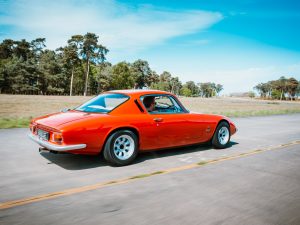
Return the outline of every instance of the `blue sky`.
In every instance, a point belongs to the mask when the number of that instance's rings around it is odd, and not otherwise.
[[[294,77],[300,80],[300,2],[288,0],[284,1],[272,0],[232,0],[196,1],[186,0],[182,1],[152,0],[144,1],[122,0],[116,1],[110,0],[96,1],[78,0],[50,1],[18,0],[12,1],[0,0],[0,41],[9,38],[17,40],[24,38],[30,40],[39,37],[46,37],[47,48],[54,49],[65,44],[71,35],[93,32],[100,36],[100,42],[110,49],[107,59],[114,63],[125,60],[131,62],[138,59],[144,59],[148,61],[151,67],[160,73],[165,70],[171,72],[173,76],[177,76],[184,82],[190,80],[197,82],[216,82],[224,85],[224,93],[250,91],[257,83],[279,78],[281,76]]]

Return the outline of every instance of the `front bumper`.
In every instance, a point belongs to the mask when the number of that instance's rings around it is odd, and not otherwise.
[[[56,145],[43,140],[38,138],[37,136],[32,134],[33,133],[28,133],[28,137],[35,142],[41,146],[49,150],[58,151],[67,151],[81,149],[86,148],[86,144],[67,145]]]

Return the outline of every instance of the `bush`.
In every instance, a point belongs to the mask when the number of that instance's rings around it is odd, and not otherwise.
[[[248,97],[253,98],[255,97],[255,93],[253,91],[249,91],[251,92],[248,92]]]
[[[185,87],[183,87],[180,91],[181,95],[185,96],[186,97],[191,97],[192,96],[192,92],[189,88]]]
[[[273,100],[274,99],[278,99],[279,100],[281,96],[281,92],[278,90],[273,90],[271,94]]]

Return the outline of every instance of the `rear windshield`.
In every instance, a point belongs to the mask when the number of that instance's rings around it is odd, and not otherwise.
[[[74,109],[76,110],[86,112],[106,113],[107,113],[111,111],[124,102],[129,98],[128,96],[121,94],[113,93],[109,93],[107,94],[103,94],[99,95],[80,106]]]

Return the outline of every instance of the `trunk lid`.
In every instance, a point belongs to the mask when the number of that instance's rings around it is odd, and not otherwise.
[[[87,119],[94,116],[95,114],[83,112],[72,110],[73,111],[61,112],[52,114],[37,118],[34,122],[49,127],[56,128],[56,129],[60,126],[68,123],[80,120]],[[101,117],[102,114],[98,114],[96,115]],[[104,117],[107,114],[103,114]]]

